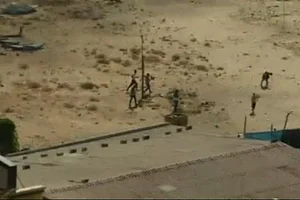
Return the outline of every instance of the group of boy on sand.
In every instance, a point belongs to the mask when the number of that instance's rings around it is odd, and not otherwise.
[[[131,81],[129,86],[127,87],[126,91],[127,93],[130,89],[129,96],[130,96],[129,101],[129,109],[135,108],[138,106],[137,101],[136,95],[137,93],[138,84],[136,80],[137,78],[137,70],[134,70],[134,72],[131,76]],[[263,89],[267,89],[269,85],[269,80],[272,75],[273,75],[271,72],[265,71],[262,76],[260,87]],[[150,96],[152,92],[151,87],[151,83],[150,85],[151,80],[154,80],[154,77],[147,73],[145,77],[145,86],[144,93],[149,92]],[[257,102],[260,97],[260,96],[255,93],[253,93],[251,97],[251,111],[250,115],[253,116],[255,115],[255,110]],[[176,113],[177,111],[178,106],[179,102],[179,91],[176,89],[173,94],[173,113]],[[134,101],[134,106],[132,106],[132,101]]]
[[[261,83],[260,82],[260,87],[263,89],[268,89],[269,84],[269,80],[270,78],[273,74],[273,73],[266,71],[265,71],[262,76]],[[260,96],[254,93],[253,92],[251,99],[251,111],[250,115],[253,116],[255,115],[255,110],[257,102],[260,97]]]
[[[127,93],[130,89],[129,96],[130,96],[129,103],[129,109],[136,108],[138,104],[137,103],[136,93],[137,93],[138,84],[136,80],[137,78],[137,70],[134,70],[134,72],[131,76],[131,81],[129,86],[127,87],[126,91]],[[151,92],[152,93],[150,81],[151,83],[151,80],[155,80],[153,79],[155,78],[148,73],[147,73],[145,77],[145,83],[144,94],[148,91],[150,96]],[[132,101],[134,101],[134,106],[132,106]]]
[[[129,109],[132,109],[138,107],[136,95],[138,86],[138,84],[136,80],[137,78],[137,70],[134,70],[133,74],[131,76],[131,81],[129,85],[126,90],[127,93],[130,89],[129,96]],[[145,83],[144,94],[148,91],[150,96],[152,92],[151,85],[151,80],[153,80],[156,78],[147,73],[145,77]],[[179,100],[179,90],[175,89],[174,93],[173,94],[173,100],[172,98],[173,104],[173,113],[176,113],[178,108]],[[132,101],[134,101],[134,106],[132,106]]]

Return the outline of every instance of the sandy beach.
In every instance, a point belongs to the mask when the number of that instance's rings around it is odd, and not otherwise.
[[[168,98],[168,93],[177,87],[181,92],[181,107],[190,118],[190,122],[199,130],[199,134],[219,134],[235,136],[243,131],[244,116],[248,118],[247,131],[269,130],[272,123],[277,130],[283,128],[285,116],[289,111],[293,111],[289,119],[288,128],[297,128],[300,109],[298,102],[300,79],[297,75],[300,59],[299,36],[300,2],[295,0],[285,1],[284,10],[282,1],[270,0],[261,1],[245,0],[126,0],[120,3],[107,1],[85,0],[23,0],[22,2],[38,5],[37,12],[28,15],[14,16],[0,15],[0,34],[8,34],[17,33],[20,26],[24,26],[24,38],[32,41],[45,42],[45,49],[31,53],[10,51],[0,47],[0,81],[3,85],[0,89],[0,105],[1,117],[8,117],[16,123],[22,148],[27,147],[34,148],[48,146],[141,126],[163,122],[163,116],[171,112],[172,108]],[[128,109],[129,95],[125,92],[134,69],[138,70],[139,82],[141,77],[140,40],[141,32],[144,36],[145,62],[146,72],[154,76],[155,80],[151,81],[153,93],[144,105],[134,110]],[[264,70],[272,72],[269,89],[263,91],[259,86]],[[251,96],[253,92],[260,95],[254,117],[249,116],[251,109]],[[0,6],[5,6],[9,1],[1,0]]]

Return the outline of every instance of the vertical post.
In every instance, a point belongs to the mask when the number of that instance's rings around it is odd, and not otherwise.
[[[274,131],[273,124],[271,124],[271,126],[270,131],[273,132]]]
[[[243,134],[245,138],[247,124],[247,116],[245,116],[244,123],[244,127]]]
[[[287,129],[286,128],[289,116],[293,111],[291,111],[287,113],[284,125],[283,130]]]
[[[285,31],[285,0],[282,0],[282,26],[284,33]]]
[[[142,71],[141,69],[142,73],[141,78],[142,78],[141,91],[141,100],[145,99],[144,98],[144,75],[145,71],[144,56],[143,52],[144,48],[143,50],[144,46],[144,38],[142,33],[141,35],[141,65]]]
[[[271,143],[273,140],[273,124],[271,124],[271,134],[270,132],[271,138]]]

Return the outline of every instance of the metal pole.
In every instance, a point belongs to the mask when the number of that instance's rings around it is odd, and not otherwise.
[[[287,125],[288,119],[290,115],[290,113],[291,115],[293,111],[291,111],[287,113],[284,125],[283,130],[285,130]]]
[[[144,79],[145,69],[144,58],[143,49],[144,51],[143,47],[144,48],[143,46],[144,42],[144,38],[142,34],[141,35],[141,62],[142,74],[141,79],[142,77],[141,92],[141,100],[145,99],[144,98]]]
[[[274,131],[273,124],[271,124],[271,128],[270,129],[272,133]]]
[[[243,132],[245,138],[247,124],[247,116],[245,116],[244,123],[244,131]]]
[[[282,26],[284,32],[285,30],[285,0],[282,0],[282,9],[283,7],[282,14]]]

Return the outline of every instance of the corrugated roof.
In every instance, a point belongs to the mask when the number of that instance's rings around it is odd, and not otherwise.
[[[265,197],[294,198],[300,195],[300,151],[281,143],[275,143],[266,146],[215,156],[181,163],[130,174],[95,182],[48,191],[45,195],[49,198],[148,198],[206,198],[210,197],[217,198],[243,197],[254,198]]]

